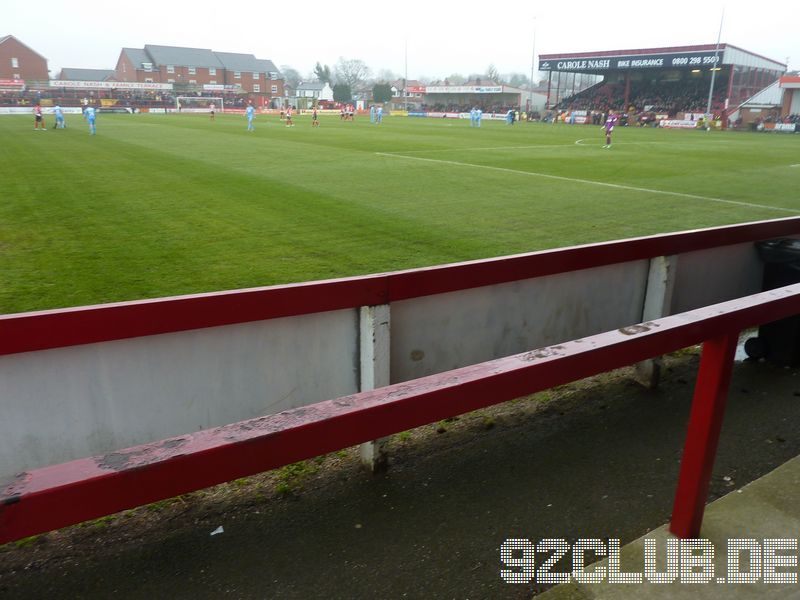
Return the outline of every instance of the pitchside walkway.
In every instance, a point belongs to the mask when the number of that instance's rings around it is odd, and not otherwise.
[[[797,500],[800,487],[800,456],[741,489],[710,504],[706,510],[700,537],[711,541],[715,549],[715,578],[727,573],[725,548],[729,539],[742,538],[755,539],[762,543],[767,538],[798,538],[800,530],[800,504]],[[545,600],[578,600],[601,599],[615,600],[682,599],[711,599],[800,598],[800,584],[763,584],[760,579],[758,583],[746,584],[713,583],[660,585],[656,584],[583,584],[571,583],[558,586],[539,596]],[[665,547],[665,539],[672,537],[665,525],[623,547],[621,553],[621,571],[641,572],[643,568],[644,538],[656,539],[660,554]],[[795,566],[779,567],[778,572],[798,573],[797,550],[782,553],[794,557]],[[745,552],[741,571],[748,571]],[[607,565],[605,560],[597,565]]]

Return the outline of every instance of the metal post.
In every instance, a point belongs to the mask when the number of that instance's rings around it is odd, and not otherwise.
[[[561,91],[561,71],[559,71],[558,74],[556,92],[556,103],[557,105],[560,101],[562,96]]]
[[[407,86],[408,76],[408,49],[407,38],[405,41],[405,53],[404,51],[405,68],[403,84],[403,90],[404,108],[407,114],[408,110]]]
[[[624,113],[628,112],[630,97],[630,87],[631,89],[630,73],[631,72],[627,71],[625,77],[625,85],[623,105],[622,109]]]
[[[703,345],[702,355],[695,388],[670,526],[670,531],[680,538],[694,538],[699,535],[726,404],[735,351],[738,340],[738,331],[707,341]]]
[[[714,57],[714,63],[712,67],[712,73],[707,104],[706,115],[706,130],[710,132],[711,106],[716,74],[718,66],[718,58],[719,48],[724,19],[724,5],[721,17]]]
[[[528,111],[533,111],[533,88],[534,84],[535,64],[536,40],[536,19],[534,16],[533,39],[533,43],[531,65],[531,71],[529,85],[529,94]]]

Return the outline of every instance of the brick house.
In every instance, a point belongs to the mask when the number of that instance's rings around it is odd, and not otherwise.
[[[12,35],[0,36],[0,80],[9,82],[18,81],[46,81],[50,80],[46,58],[27,46]]]
[[[426,85],[416,80],[399,79],[391,84],[392,98],[390,102],[390,108],[393,110],[401,110],[407,108],[416,108],[422,104]]]
[[[208,90],[210,86],[221,86],[217,89],[233,90],[267,99],[282,97],[284,84],[282,75],[272,61],[257,59],[254,55],[213,51],[206,49],[150,45],[145,45],[143,49],[123,48],[117,61],[115,80],[129,82],[173,83],[177,92],[187,92]]]

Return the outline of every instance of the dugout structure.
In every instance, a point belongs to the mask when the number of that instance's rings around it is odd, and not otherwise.
[[[582,97],[602,101],[606,95],[611,108],[627,110],[638,101],[649,96],[671,102],[675,111],[688,111],[698,108],[698,96],[703,89],[707,98],[713,73],[715,77],[712,111],[717,114],[730,113],[752,96],[779,79],[786,71],[787,65],[729,44],[700,45],[540,55],[538,69],[548,73],[547,107],[555,107],[578,96],[581,81],[587,76],[602,77],[601,82],[592,87],[596,95],[582,93]],[[690,90],[694,106],[682,106],[675,90]],[[644,110],[645,106],[637,106],[637,110]],[[707,102],[702,102],[703,111]]]
[[[216,111],[225,113],[224,97],[184,96],[177,96],[175,100],[175,109],[179,112],[191,112],[195,113],[199,112],[206,113],[210,113],[211,107],[213,103]]]
[[[484,112],[500,111],[505,112],[509,107],[520,108],[526,101],[530,104],[530,92],[516,87],[488,80],[473,80],[460,85],[452,85],[448,84],[424,86],[424,104],[437,110],[448,112],[465,112],[476,106],[480,107]],[[540,108],[534,101],[534,109]]]

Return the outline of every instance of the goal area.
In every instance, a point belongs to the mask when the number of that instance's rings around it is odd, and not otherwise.
[[[175,101],[175,109],[179,112],[191,112],[193,113],[202,112],[206,113],[211,111],[212,103],[216,112],[224,112],[224,99],[220,97],[176,96]]]

